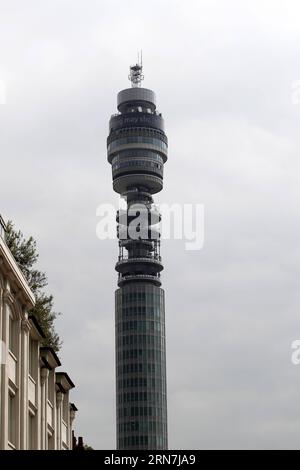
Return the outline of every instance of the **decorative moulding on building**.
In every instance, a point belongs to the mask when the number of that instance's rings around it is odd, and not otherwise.
[[[77,410],[78,412],[78,409],[74,403],[70,403],[70,409],[76,412]]]
[[[43,330],[35,316],[31,315],[30,315],[28,319],[30,324],[31,329],[30,327],[31,336],[36,340],[40,341],[46,338],[46,336]]]
[[[76,415],[76,413],[78,410],[74,403],[70,403],[69,405],[70,413],[70,419],[73,421],[75,419]]]
[[[43,363],[47,369],[52,370],[62,365],[58,357],[53,348],[49,347],[41,347],[40,350],[40,356]]]
[[[56,384],[59,390],[63,393],[65,393],[76,386],[74,384],[66,372],[57,372],[56,375]]]
[[[23,303],[25,304],[27,308],[32,308],[35,304],[35,299],[34,295],[29,286],[23,274],[17,264],[13,256],[2,237],[0,237],[0,254],[1,264],[4,266],[8,276],[14,285],[14,290],[19,293]]]

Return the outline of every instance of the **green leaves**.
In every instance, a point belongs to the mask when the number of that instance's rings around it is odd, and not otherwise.
[[[35,315],[47,337],[45,342],[47,346],[51,346],[56,352],[60,349],[61,345],[60,339],[54,328],[54,322],[57,317],[60,313],[53,312],[53,295],[47,295],[42,292],[38,292],[36,296],[36,304],[34,308],[31,313]]]
[[[37,249],[37,244],[33,237],[29,237],[26,241],[21,231],[15,231],[12,221],[9,221],[7,225],[6,242],[11,252],[20,268],[36,298],[36,306],[29,312],[36,317],[42,328],[46,336],[44,342],[44,346],[50,346],[57,352],[60,350],[62,343],[58,335],[55,330],[54,325],[55,319],[61,314],[53,311],[53,296],[47,294],[42,290],[49,284],[45,273],[38,270],[34,267],[38,260],[39,256]]]

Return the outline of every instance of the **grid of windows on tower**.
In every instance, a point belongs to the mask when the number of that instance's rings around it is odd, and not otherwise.
[[[167,151],[168,147],[167,144],[160,139],[153,138],[149,137],[139,136],[130,136],[128,137],[124,137],[116,140],[112,142],[108,145],[108,152],[109,152],[118,147],[122,145],[133,144],[147,144],[152,145],[161,149],[165,151]]]

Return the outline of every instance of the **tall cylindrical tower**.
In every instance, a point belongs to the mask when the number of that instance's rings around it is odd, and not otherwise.
[[[156,109],[155,95],[153,91],[140,87],[142,77],[142,64],[137,64],[129,68],[132,87],[118,93],[118,114],[112,116],[109,123],[109,135],[107,141],[108,160],[112,167],[113,189],[127,201],[127,208],[117,212],[117,224],[119,244],[119,257],[115,268],[118,273],[118,288],[115,293],[116,375],[117,449],[167,449],[167,407],[164,291],[161,287],[160,273],[163,269],[160,254],[160,235],[159,231],[160,213],[154,205],[152,196],[163,189],[163,168],[167,158],[168,143],[162,116]]]

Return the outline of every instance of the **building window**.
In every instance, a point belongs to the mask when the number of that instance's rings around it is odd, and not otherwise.
[[[15,446],[16,444],[16,399],[15,395],[11,392],[9,390],[8,399],[8,436],[9,442]]]
[[[36,379],[37,366],[36,355],[37,348],[36,347],[36,341],[34,341],[30,336],[29,343],[29,372],[30,376],[34,379]]]
[[[67,393],[63,395],[63,419],[66,424],[68,424],[68,406],[69,402],[68,397],[68,393]]]
[[[10,312],[9,317],[9,350],[15,355],[17,355],[17,342],[16,337],[17,339],[16,328],[16,320],[15,322]]]
[[[54,377],[54,373],[53,371],[49,371],[48,380],[48,399],[53,405],[54,397],[54,382],[55,378]]]
[[[48,434],[48,450],[54,450],[54,435],[52,435]]]
[[[33,416],[30,412],[29,414],[28,425],[28,430],[29,446],[29,450],[35,450],[36,448],[36,431],[35,427],[36,419],[34,414]]]

